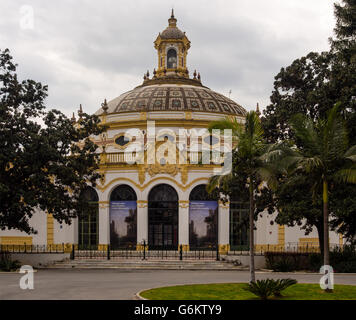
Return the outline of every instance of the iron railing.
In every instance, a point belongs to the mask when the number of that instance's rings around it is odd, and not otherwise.
[[[284,245],[267,244],[265,245],[255,245],[255,255],[263,255],[267,252],[282,253],[290,252],[291,253],[320,253],[319,245],[314,242],[307,242],[303,243],[293,242],[289,242]],[[235,247],[225,254],[230,255],[249,255],[249,246],[245,246]],[[329,244],[330,250],[338,249],[342,249],[345,245],[335,244]]]
[[[188,251],[184,250],[184,247],[181,245],[175,250],[163,247],[159,249],[149,250],[148,246],[144,243],[133,246],[117,248],[112,249],[109,245],[104,248],[73,248],[72,250],[71,259],[92,259],[101,260],[105,259],[107,260],[130,259],[153,260],[220,260],[220,254],[217,247],[201,248],[192,248]]]

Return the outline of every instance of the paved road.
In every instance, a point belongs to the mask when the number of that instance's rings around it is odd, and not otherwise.
[[[40,270],[34,274],[34,290],[23,290],[19,288],[19,282],[20,278],[24,274],[10,273],[0,273],[0,300],[15,299],[123,299],[133,299],[134,294],[143,289],[171,285],[200,283],[248,282],[249,276],[248,272],[242,271],[194,271],[174,270],[170,271],[156,270],[152,271],[142,270],[117,270],[113,269],[99,270],[72,270],[54,269],[52,270]],[[289,274],[269,273],[257,272],[257,279],[270,278],[284,278],[291,277],[296,279],[301,283],[319,283],[320,275],[316,274]],[[341,274],[335,276],[335,284],[349,284],[356,285],[356,274]]]

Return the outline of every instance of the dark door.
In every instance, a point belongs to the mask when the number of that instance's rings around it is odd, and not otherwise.
[[[176,250],[178,246],[178,196],[175,190],[169,185],[162,184],[157,186],[152,189],[149,195],[148,212],[148,222],[149,226],[148,233],[148,245],[151,250],[163,249],[172,250]]]

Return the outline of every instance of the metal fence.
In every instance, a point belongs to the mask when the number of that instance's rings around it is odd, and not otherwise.
[[[289,242],[283,245],[266,244],[268,245],[255,245],[255,255],[263,255],[267,252],[282,253],[306,253],[304,254],[311,253],[320,253],[319,245],[314,242],[307,243]],[[239,247],[235,247],[228,252],[227,255],[249,255],[249,246],[243,246]],[[335,244],[330,244],[329,247],[331,251],[336,249],[341,250],[343,249],[345,245]]]
[[[130,259],[153,260],[220,260],[220,254],[217,247],[203,248],[191,248],[186,252],[181,244],[176,251],[169,248],[165,248],[163,247],[159,249],[149,250],[147,245],[141,245],[112,249],[109,244],[107,247],[100,250],[96,249],[77,249],[73,247],[71,257],[71,259],[75,259],[79,260],[82,259],[111,260]]]

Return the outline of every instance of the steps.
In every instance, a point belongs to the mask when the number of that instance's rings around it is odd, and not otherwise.
[[[128,260],[130,259],[114,260],[86,260],[71,260],[57,263],[44,267],[48,269],[131,269],[154,270],[215,270],[213,271],[222,270],[246,270],[246,267],[235,266],[231,263],[221,261],[187,260],[183,261],[177,260],[140,260],[136,259]]]

